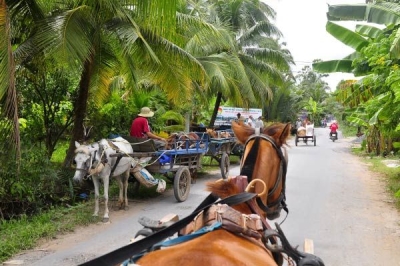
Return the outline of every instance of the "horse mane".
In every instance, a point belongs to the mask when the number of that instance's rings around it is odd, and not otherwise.
[[[79,147],[75,149],[75,153],[83,153],[87,155],[91,154],[90,153],[89,150],[87,146],[82,145],[80,146]]]
[[[222,199],[241,193],[245,191],[245,186],[247,186],[247,182],[242,181],[247,181],[247,177],[243,176],[238,176],[236,177],[231,177],[227,179],[222,179],[215,181],[206,183],[206,190],[211,192],[213,195],[217,196]],[[244,214],[250,214],[251,211],[246,203],[237,204],[231,207]]]
[[[213,182],[207,182],[206,185],[206,190],[217,196],[221,198],[226,198],[226,197],[240,193],[240,191],[237,185],[230,179],[226,180],[221,179]]]
[[[270,136],[275,140],[278,146],[287,145],[287,140],[290,134],[290,124],[276,123],[263,128],[261,128],[260,133]],[[250,135],[255,134],[255,130],[256,129],[244,124],[240,124],[234,121],[232,123],[232,128],[239,143],[244,144]]]

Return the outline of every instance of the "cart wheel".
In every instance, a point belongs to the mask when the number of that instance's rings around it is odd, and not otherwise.
[[[298,142],[298,136],[296,134],[295,141],[295,146],[297,146]]]
[[[230,159],[228,154],[224,152],[222,155],[220,163],[221,172],[223,180],[224,178],[225,180],[228,176],[229,175]]]
[[[315,147],[316,145],[316,136],[314,136],[314,141],[313,139],[314,145]]]
[[[191,178],[189,169],[186,167],[180,167],[176,173],[174,179],[174,195],[178,202],[182,202],[186,200],[189,194],[191,182]]]

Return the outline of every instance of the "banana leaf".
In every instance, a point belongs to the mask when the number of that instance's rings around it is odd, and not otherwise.
[[[312,65],[313,70],[320,73],[333,73],[337,72],[352,73],[352,60],[329,60],[331,61],[326,61],[314,63]]]
[[[361,49],[369,44],[369,41],[359,34],[344,27],[329,21],[328,21],[326,25],[326,30],[334,37],[346,45],[356,50],[356,51],[360,51]]]
[[[376,27],[368,25],[356,25],[356,32],[363,36],[366,36],[372,39],[375,39],[383,34],[383,30],[380,29]]]
[[[367,4],[339,5],[335,5],[329,6],[327,16],[329,21],[365,21],[371,23],[381,24],[383,25],[396,24],[400,23],[400,5],[396,3],[390,3]]]

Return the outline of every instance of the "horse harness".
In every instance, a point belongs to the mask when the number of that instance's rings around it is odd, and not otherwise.
[[[104,156],[105,152],[104,148],[102,154],[101,152],[99,163],[96,159],[96,154],[99,150],[94,150],[94,154],[88,154],[91,159],[90,164],[87,169],[81,168],[76,168],[76,170],[86,171],[86,172],[90,174],[85,177],[88,178],[92,175],[101,172],[105,165],[106,164],[108,163],[108,159]],[[122,157],[123,156],[118,156],[116,161],[111,170],[109,177],[111,177],[119,163]],[[110,148],[114,150],[118,153],[120,149],[109,140],[107,140],[107,142]],[[91,148],[94,148],[93,144]],[[99,144],[99,148],[100,150],[100,146]],[[99,166],[102,165],[101,167]]]
[[[145,238],[140,239],[128,245],[84,263],[80,266],[102,266],[119,264],[124,265],[131,265],[147,253],[161,248],[181,243],[189,240],[216,229],[221,228],[231,228],[227,230],[242,234],[245,236],[257,239],[262,238],[265,247],[275,254],[285,253],[296,262],[297,266],[324,266],[322,260],[318,257],[312,254],[304,253],[291,246],[277,223],[275,223],[277,230],[266,228],[262,224],[258,215],[244,215],[240,213],[242,225],[238,225],[235,221],[238,217],[235,210],[228,206],[247,202],[258,196],[255,193],[243,192],[223,199],[219,199],[214,195],[210,193],[206,199],[188,216],[176,222],[170,223],[163,225],[156,221],[150,221],[146,218],[142,220],[141,224],[149,224],[142,230],[148,232]],[[216,222],[208,226],[205,226],[198,230],[200,224],[196,225],[196,221],[202,219]],[[283,246],[281,246],[276,243],[271,245],[266,243],[269,239],[279,237]],[[189,233],[169,240],[165,240],[179,232],[179,233]],[[121,258],[130,258],[126,260],[121,264]]]
[[[248,143],[252,140],[254,140],[254,143],[244,161],[240,171],[240,175],[244,175],[248,177],[248,182],[250,182],[252,178],[253,174],[254,164],[257,158],[257,154],[262,140],[269,142],[275,150],[280,159],[280,168],[278,174],[278,176],[273,188],[268,192],[267,199],[268,203],[268,197],[272,196],[276,190],[280,182],[283,182],[281,192],[279,197],[274,201],[265,205],[258,196],[256,200],[258,205],[263,211],[267,213],[271,213],[271,208],[278,205],[278,209],[284,209],[288,214],[289,212],[285,201],[286,199],[285,190],[287,167],[287,163],[281,149],[277,145],[274,139],[267,135],[261,134],[259,132],[249,137],[244,146],[246,147]]]

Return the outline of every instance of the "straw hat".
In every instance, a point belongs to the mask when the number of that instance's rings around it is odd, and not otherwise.
[[[150,108],[146,107],[144,107],[140,110],[142,111],[138,114],[138,116],[145,117],[153,117],[154,113],[154,112],[151,111]]]

